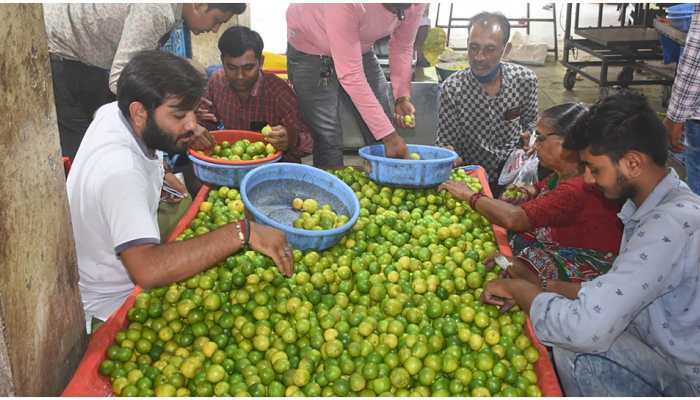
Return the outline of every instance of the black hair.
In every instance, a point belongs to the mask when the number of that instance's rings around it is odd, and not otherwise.
[[[246,11],[246,3],[207,3],[208,7],[213,9],[217,9],[226,12],[231,12],[235,15],[239,15]]]
[[[627,153],[634,150],[647,155],[659,166],[665,166],[668,156],[667,149],[668,145],[665,128],[657,115],[652,109],[644,96],[634,92],[625,90],[617,94],[599,100],[582,116],[578,120],[563,144],[566,149],[581,151],[589,147],[592,155],[607,155],[613,162],[617,162]]]
[[[503,43],[504,45],[508,43],[510,36],[510,31],[511,27],[510,23],[507,18],[503,13],[499,12],[488,12],[484,11],[477,14],[470,18],[469,32],[473,26],[482,23],[490,23],[495,22],[500,26],[503,37]]]
[[[554,134],[563,138],[566,137],[569,132],[573,127],[578,119],[580,117],[588,111],[587,107],[581,103],[566,103],[554,106],[547,109],[542,112],[540,118],[550,127],[554,130]]]
[[[121,72],[117,85],[117,95],[118,105],[125,118],[130,119],[129,106],[132,102],[141,102],[150,114],[169,97],[174,97],[180,100],[178,108],[182,110],[194,110],[203,95],[206,85],[206,79],[188,61],[173,54],[156,50],[148,50],[137,53],[129,62]]]
[[[234,26],[227,29],[220,37],[218,43],[218,47],[221,53],[221,56],[238,57],[242,55],[248,50],[252,50],[258,60],[261,60],[264,43],[260,35],[256,32],[244,26]]]

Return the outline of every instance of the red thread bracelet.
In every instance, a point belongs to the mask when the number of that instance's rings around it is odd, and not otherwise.
[[[485,196],[484,194],[479,192],[480,193],[476,193],[470,198],[469,203],[470,207],[474,210],[476,210],[476,202],[481,198]]]

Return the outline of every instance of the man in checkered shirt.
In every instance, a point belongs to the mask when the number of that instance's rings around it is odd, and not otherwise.
[[[534,129],[536,123],[538,106],[537,81],[536,75],[527,67],[501,62],[502,57],[509,52],[510,25],[504,14],[483,12],[473,17],[470,24],[468,53],[470,68],[454,73],[441,84],[438,124],[436,136],[437,145],[454,149],[460,157],[459,163],[482,165],[487,171],[490,185],[498,193],[497,180],[506,159],[521,143],[521,135]]]
[[[679,61],[676,76],[673,87],[672,94],[667,112],[667,117],[664,121],[672,151],[677,152],[684,152],[685,158],[688,185],[696,194],[700,194],[700,5],[696,4],[689,31],[687,35],[684,51]],[[685,144],[681,139],[685,130]]]

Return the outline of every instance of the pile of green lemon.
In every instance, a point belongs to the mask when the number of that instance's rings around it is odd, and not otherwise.
[[[337,215],[329,204],[324,205],[319,208],[318,203],[315,199],[307,199],[295,198],[292,203],[292,207],[296,210],[301,211],[299,217],[293,223],[293,227],[306,230],[328,230],[340,227],[348,222],[349,218],[345,214]]]
[[[334,173],[354,190],[361,204],[360,217],[349,233],[335,246],[323,252],[294,250],[295,274],[289,279],[282,277],[270,259],[250,250],[241,252],[182,282],[140,293],[128,315],[129,325],[118,334],[99,370],[110,379],[115,395],[126,396],[533,396],[541,395],[533,365],[540,355],[523,331],[526,315],[516,308],[502,315],[494,306],[481,304],[480,297],[484,283],[498,276],[486,270],[483,261],[497,251],[490,223],[445,192],[382,187],[370,181],[364,173],[348,168]],[[214,229],[243,216],[237,191],[223,187],[213,191],[179,241]],[[451,178],[467,182],[473,190],[481,190],[476,178],[455,170]]]
[[[223,141],[214,146],[211,157],[219,159],[225,159],[230,161],[251,160],[257,160],[266,158],[273,154],[275,154],[277,151],[271,144],[262,142],[252,142],[247,139],[243,139],[231,143],[227,141]]]

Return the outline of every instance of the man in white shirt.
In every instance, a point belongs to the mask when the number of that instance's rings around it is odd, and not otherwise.
[[[68,196],[77,251],[81,294],[89,332],[92,318],[104,321],[119,307],[136,285],[146,288],[161,286],[184,279],[207,268],[248,244],[254,250],[270,256],[285,275],[290,276],[294,268],[291,252],[284,234],[271,228],[245,221],[224,226],[217,230],[188,241],[160,244],[157,211],[163,179],[162,152],[183,152],[196,141],[202,139],[206,131],[197,124],[195,111],[203,94],[206,81],[185,59],[159,51],[145,51],[134,56],[124,69],[118,83],[118,101],[101,107],[87,131],[84,141],[77,154],[67,181]]]

